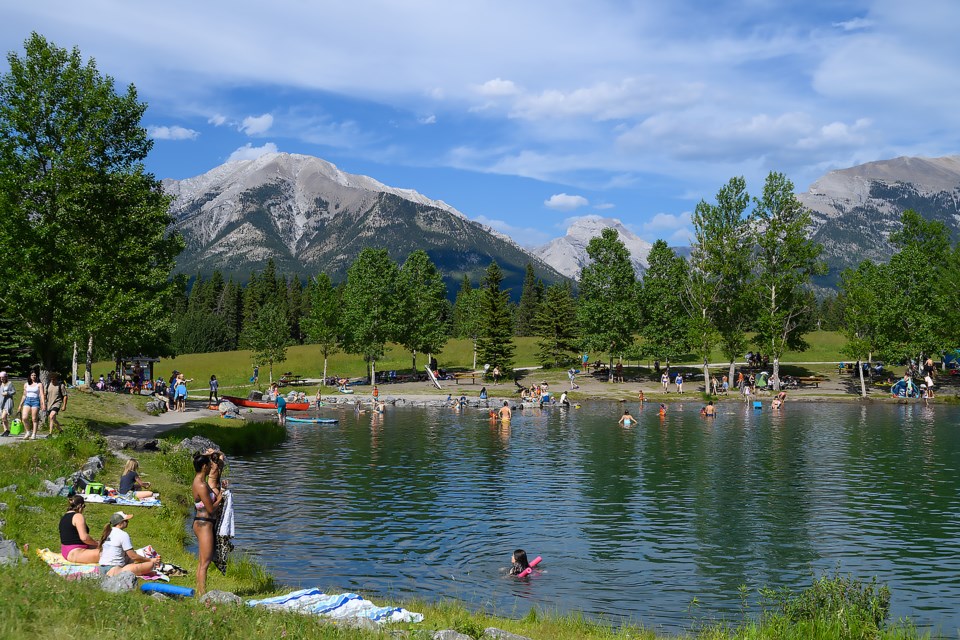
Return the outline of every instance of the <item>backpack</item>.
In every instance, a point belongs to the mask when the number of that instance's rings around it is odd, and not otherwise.
[[[102,483],[94,482],[86,482],[83,491],[84,494],[89,495],[106,495],[106,491],[105,487]]]

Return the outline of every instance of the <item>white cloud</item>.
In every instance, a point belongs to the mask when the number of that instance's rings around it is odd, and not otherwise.
[[[690,212],[683,212],[679,214],[658,213],[648,220],[640,224],[638,230],[638,235],[652,242],[658,239],[664,239],[670,246],[689,245],[693,235],[693,228]]]
[[[499,77],[488,81],[476,87],[476,92],[483,96],[490,97],[504,97],[518,94],[520,90],[515,83],[509,80],[504,80]]]
[[[426,125],[431,125],[436,123],[437,119],[436,115],[430,114],[432,115],[425,116],[419,119],[419,123]]]
[[[213,126],[218,127],[223,125],[227,122],[227,118],[223,115],[218,113],[211,116],[208,120],[208,124],[212,124]]]
[[[239,127],[239,130],[249,136],[255,136],[266,132],[273,126],[274,119],[272,114],[267,113],[260,116],[249,116],[244,119]]]
[[[564,192],[559,194],[554,194],[543,203],[548,208],[560,211],[567,212],[573,211],[581,207],[588,206],[589,202],[585,197],[577,195],[569,195]]]
[[[506,235],[522,246],[530,248],[542,245],[549,241],[553,236],[538,228],[527,228],[514,226],[504,220],[494,219],[481,215],[473,218],[473,220]]]
[[[831,25],[845,31],[855,31],[869,28],[874,25],[873,21],[865,18],[858,18],[860,17],[849,20],[840,22],[836,22]]]
[[[194,140],[201,134],[197,131],[176,125],[171,126],[154,126],[148,127],[148,135],[155,140]]]
[[[615,208],[615,205],[610,203],[600,203],[602,204],[597,204],[593,205],[593,208],[597,210],[607,210]]]
[[[254,160],[265,154],[272,153],[277,153],[278,149],[277,145],[271,142],[267,142],[262,146],[254,148],[250,142],[232,152],[226,161],[228,162],[243,160]]]

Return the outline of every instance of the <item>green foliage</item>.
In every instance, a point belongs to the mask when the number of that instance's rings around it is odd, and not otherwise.
[[[491,370],[497,366],[504,374],[512,370],[515,347],[512,340],[512,322],[509,299],[509,291],[501,290],[502,273],[496,262],[492,262],[488,268],[480,292],[479,316],[481,325],[479,335],[476,344],[477,356],[484,365],[489,364]]]
[[[242,335],[241,340],[244,345],[253,351],[253,361],[258,364],[268,364],[271,382],[273,378],[273,363],[280,363],[286,360],[289,337],[286,314],[282,308],[274,303],[267,303],[259,308],[253,322],[246,326]]]
[[[224,419],[216,417],[197,421],[192,421],[170,431],[164,432],[162,438],[174,445],[185,438],[201,436],[217,443],[224,452],[230,455],[247,455],[273,448],[286,440],[287,434],[285,427],[272,420],[254,420]],[[179,471],[180,462],[176,461],[174,467]]]
[[[323,379],[327,378],[327,363],[329,356],[339,351],[343,328],[341,322],[341,292],[333,286],[329,276],[322,272],[315,278],[311,280],[308,289],[308,296],[310,300],[309,312],[301,321],[302,326],[309,340],[313,343],[318,345],[324,360]]]
[[[809,213],[797,199],[793,191],[793,183],[782,174],[771,172],[766,179],[762,197],[756,200],[752,220],[755,230],[756,254],[754,264],[755,287],[754,300],[756,337],[755,342],[762,352],[770,355],[775,377],[779,379],[779,360],[787,349],[803,350],[806,346],[803,335],[813,327],[808,310],[814,299],[807,288],[813,275],[825,273],[825,266],[818,260],[823,247],[809,239],[811,219]]]
[[[533,324],[536,335],[540,337],[538,343],[537,360],[543,367],[563,367],[575,362],[579,344],[577,325],[577,308],[569,283],[551,285],[547,290],[545,298],[538,311]]]
[[[823,575],[814,579],[812,586],[797,594],[787,589],[776,590],[764,589],[760,591],[766,601],[765,606],[773,606],[775,612],[792,624],[817,621],[835,621],[841,623],[841,638],[874,637],[882,630],[889,615],[891,594],[887,586],[879,584],[875,576],[868,582],[848,576],[842,576],[837,573],[833,576]]]
[[[441,351],[448,337],[446,287],[439,271],[424,251],[419,250],[411,253],[399,271],[397,293],[399,305],[397,323],[397,341],[412,353],[412,370],[417,371],[416,353],[437,353]]]
[[[172,337],[172,346],[175,353],[206,353],[233,350],[235,339],[225,317],[217,313],[213,309],[197,308],[190,310],[178,318]]]
[[[683,310],[682,298],[688,276],[686,263],[662,240],[656,240],[648,256],[648,267],[643,279],[640,295],[645,313],[641,334],[644,339],[644,351],[655,358],[669,363],[688,351],[690,334],[689,323],[690,318]]]
[[[383,356],[386,342],[397,335],[398,298],[397,293],[398,268],[385,249],[364,249],[350,267],[343,293],[343,306],[344,346],[348,352],[362,355],[372,365]]]
[[[578,303],[578,324],[582,333],[582,340],[586,349],[610,354],[611,358],[628,350],[634,342],[634,334],[641,321],[641,311],[636,298],[636,279],[628,252],[615,229],[607,228],[602,231],[600,236],[591,238],[586,250],[592,262],[582,270],[579,288],[580,296]]]
[[[83,341],[92,333],[105,349],[120,352],[162,352],[170,326],[164,303],[172,290],[170,278],[174,259],[183,247],[181,238],[169,235],[169,201],[158,181],[144,170],[143,162],[153,143],[140,123],[147,105],[139,101],[133,85],[119,94],[111,77],[101,75],[92,59],[85,63],[77,49],[67,52],[34,33],[25,41],[25,55],[8,54],[9,71],[0,78],[0,211],[0,252],[18,257],[0,262],[7,309],[28,332],[36,355],[45,368],[50,368],[68,340]]]
[[[526,336],[537,335],[535,331],[535,322],[544,298],[544,285],[535,275],[532,265],[527,263],[520,300],[516,311],[515,324],[515,336]]]

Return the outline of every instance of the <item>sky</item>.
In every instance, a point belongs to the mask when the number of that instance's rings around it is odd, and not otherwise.
[[[531,248],[563,234],[574,219],[589,215],[617,218],[646,240],[689,241],[691,212],[700,199],[710,201],[729,177],[745,176],[750,193],[758,194],[769,171],[785,172],[800,193],[827,171],[904,155],[936,157],[960,153],[960,3],[955,0],[671,0],[478,0],[472,3],[437,0],[310,2],[304,0],[132,2],[128,0],[45,1],[1,0],[0,46],[22,56],[23,42],[34,30],[61,47],[76,47],[121,85],[133,83],[148,106],[143,123],[156,142],[146,165],[159,179],[197,176],[225,162],[277,151],[319,156],[344,170],[441,200]]]

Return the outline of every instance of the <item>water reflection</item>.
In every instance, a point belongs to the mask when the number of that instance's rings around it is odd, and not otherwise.
[[[812,571],[844,570],[889,583],[894,592],[894,616],[912,615],[921,623],[954,629],[960,621],[960,583],[956,569],[960,543],[957,408],[934,405],[807,405],[790,402],[779,412],[737,403],[719,404],[717,418],[701,418],[698,404],[672,405],[662,420],[655,405],[629,407],[638,422],[626,428],[616,424],[624,407],[612,404],[585,405],[582,409],[543,408],[518,412],[509,426],[490,419],[485,409],[389,409],[385,415],[341,412],[339,425],[290,427],[290,440],[278,450],[233,462],[241,545],[258,549],[271,570],[286,584],[361,589],[374,595],[454,597],[508,615],[523,615],[530,606],[631,619],[677,631],[689,623],[686,612],[694,596],[703,604],[697,615],[720,616],[738,611],[738,586],[806,586]],[[500,572],[517,546],[544,557],[544,575],[528,582],[503,577]]]

